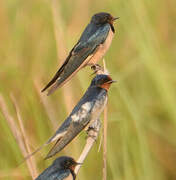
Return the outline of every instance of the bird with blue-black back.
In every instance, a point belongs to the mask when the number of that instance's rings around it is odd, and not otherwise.
[[[72,180],[70,179],[75,180],[76,178],[76,174],[74,172],[75,167],[81,163],[76,162],[72,157],[65,156],[61,156],[54,160],[54,162],[38,176],[35,180],[68,180],[66,179]]]
[[[58,88],[62,86],[68,81],[82,68],[88,65],[92,67],[92,66],[96,65],[99,60],[103,57],[109,48],[111,44],[113,37],[114,37],[115,29],[113,24],[115,20],[119,18],[119,17],[114,18],[111,14],[104,12],[103,12],[93,15],[90,22],[85,29],[81,36],[79,40],[70,52],[68,56],[62,65],[56,73],[52,79],[42,90],[42,92],[49,88],[48,95],[52,93]]]
[[[104,109],[105,106],[107,102],[109,89],[112,83],[115,82],[110,76],[111,75],[102,74],[98,74],[93,78],[89,87],[83,96],[74,108],[70,114],[56,131],[52,137],[45,143],[37,149],[31,154],[24,159],[27,159],[43,148],[45,146],[55,141],[56,141],[55,145],[52,148],[48,154],[45,158],[45,159],[49,158],[53,156],[67,146],[81,131],[85,129],[101,116],[100,115]]]

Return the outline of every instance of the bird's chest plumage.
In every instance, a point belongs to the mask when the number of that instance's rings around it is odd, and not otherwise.
[[[100,115],[104,109],[104,107],[105,107],[107,103],[107,98],[108,100],[107,95],[108,94],[103,94],[105,95],[101,95],[103,96],[97,100],[96,101],[92,110],[91,115],[91,120],[90,125],[92,123],[99,118]]]
[[[105,54],[109,48],[111,44],[112,40],[114,36],[114,32],[110,29],[107,37],[104,43],[100,44],[93,56],[91,57],[88,63],[88,65],[92,65],[97,64],[97,63]]]

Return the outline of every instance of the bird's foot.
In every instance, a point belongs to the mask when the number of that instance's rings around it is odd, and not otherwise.
[[[86,129],[86,134],[87,134],[86,138],[90,137],[96,141],[97,137],[98,130],[97,130],[93,127],[89,126],[87,130]]]
[[[102,68],[99,64],[95,64],[91,66],[91,69],[95,72],[92,74],[104,74],[104,71],[103,66]]]
[[[97,137],[98,136],[94,135],[94,133],[89,133],[91,132],[88,133],[87,131],[87,135],[86,139],[90,137],[91,138],[96,142],[97,142]]]

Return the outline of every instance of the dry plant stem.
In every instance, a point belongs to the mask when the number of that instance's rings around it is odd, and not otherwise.
[[[27,135],[26,134],[23,123],[19,108],[18,104],[13,94],[11,94],[11,98],[16,110],[16,112],[19,124],[22,136],[23,136],[23,140],[24,144],[26,147],[27,153],[30,154],[32,153],[29,146],[29,140]],[[34,172],[34,177],[36,177],[38,173],[37,172],[36,163],[34,157],[31,157],[29,160],[32,170],[33,174]]]
[[[59,53],[57,53],[59,61],[63,61],[66,57],[67,56],[67,52],[66,43],[63,37],[66,37],[66,34],[64,32],[64,28],[63,30],[64,25],[60,11],[60,7],[59,3],[61,3],[57,0],[52,0],[52,6],[53,20],[55,35],[56,39],[57,51]],[[69,114],[74,104],[73,98],[74,100],[74,95],[72,93],[73,91],[71,90],[72,88],[70,83],[69,88],[64,86],[62,89],[63,89],[64,99],[65,104],[67,112],[67,114]]]
[[[64,38],[65,37],[64,34],[63,26],[64,28],[64,23],[61,16],[61,12],[59,4],[60,2],[57,0],[52,0],[52,6],[53,22],[55,35],[57,48],[57,52],[58,52],[57,54],[59,61],[65,59],[65,58],[67,54],[67,50]]]
[[[28,153],[27,153],[25,145],[23,139],[22,135],[20,131],[15,122],[15,119],[11,116],[9,112],[6,104],[4,99],[3,98],[1,94],[0,96],[0,107],[5,118],[6,119],[9,126],[17,142],[17,143],[19,146],[24,157],[27,156]],[[32,177],[34,180],[35,176],[36,176],[34,171],[33,170],[30,160],[27,160],[27,166]]]
[[[55,131],[58,125],[58,122],[56,121],[58,118],[56,114],[56,112],[49,98],[44,98],[46,97],[42,96],[40,88],[42,87],[41,82],[42,81],[36,80],[35,79],[34,84],[35,88],[42,104],[43,104],[45,110],[50,120],[52,125],[52,129]]]
[[[107,178],[107,125],[108,127],[107,118],[107,104],[104,110],[104,119],[103,134],[103,180],[106,180]]]
[[[107,178],[107,104],[104,110],[104,119],[103,134],[103,180],[106,180]],[[96,74],[104,74],[109,75],[109,73],[106,67],[105,61],[103,58],[103,68],[100,66],[95,66],[94,72],[95,70]]]
[[[108,112],[107,108],[107,104],[104,110],[104,118],[103,133],[103,180],[106,180],[107,178],[107,125],[108,127],[107,118],[107,110]],[[103,59],[103,65],[104,73],[108,75],[109,73],[106,67],[105,59]]]
[[[101,122],[100,119],[97,119],[94,123],[90,125],[87,131],[88,135],[86,142],[86,145],[85,145],[83,150],[78,160],[77,161],[77,162],[82,163],[83,163],[85,159],[92,147],[98,136],[99,131],[101,126]],[[81,166],[81,165],[78,165],[77,167],[76,165],[75,172],[77,175],[79,170]]]
[[[105,59],[103,59],[103,74],[109,75],[109,72],[107,68],[106,67]]]

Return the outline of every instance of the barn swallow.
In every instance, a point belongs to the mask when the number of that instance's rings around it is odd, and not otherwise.
[[[77,165],[81,163],[77,163],[73,158],[66,156],[62,156],[58,158],[53,162],[53,163],[38,176],[35,180],[66,180],[67,178],[75,180],[76,178],[76,173],[75,175],[74,170],[76,166]]]
[[[48,88],[49,88],[48,95],[52,93],[58,88],[62,86],[74,76],[79,70],[87,65],[92,66],[96,64],[97,64],[98,60],[101,59],[109,48],[113,38],[115,31],[113,24],[115,20],[119,18],[120,17],[114,17],[110,14],[108,13],[103,12],[93,15],[90,22],[85,29],[81,36],[79,40],[73,48],[64,62],[50,82],[40,91],[43,92]]]
[[[90,124],[91,124],[97,119],[98,119],[106,104],[107,103],[108,91],[111,85],[111,83],[116,82],[112,80],[112,79],[109,75],[101,74],[97,74],[93,79],[89,87],[83,96],[70,114],[67,118],[62,124],[51,138],[45,143],[37,149],[31,154],[27,156],[24,160],[28,159],[30,157],[47,145],[54,141],[56,141],[55,145],[53,147],[48,154],[45,159],[52,157],[54,155],[63,149],[70,142],[84,129]]]

